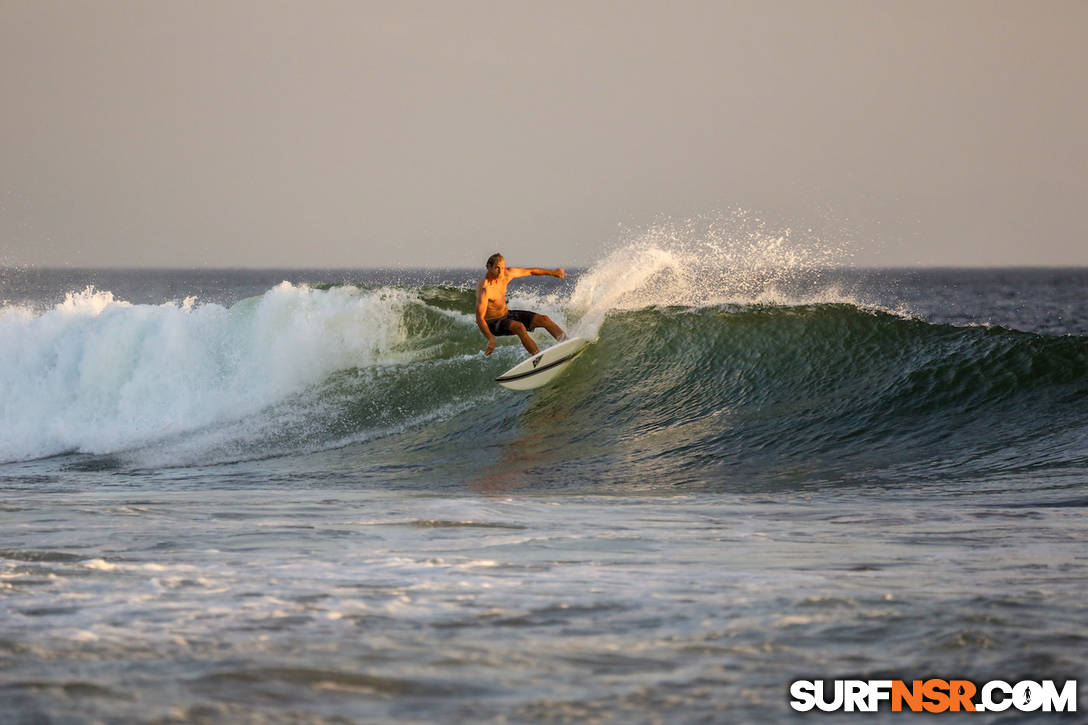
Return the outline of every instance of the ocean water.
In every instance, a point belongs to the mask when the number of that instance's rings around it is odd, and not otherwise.
[[[762,256],[642,240],[566,277],[512,282],[510,305],[545,311],[570,332],[598,339],[557,383],[531,394],[506,392],[491,381],[524,354],[510,337],[488,359],[472,317],[475,270],[175,271],[6,269],[0,276],[0,723],[785,722],[805,717],[789,708],[788,684],[795,679],[1078,679],[1084,708],[1088,609],[1088,270],[863,270],[826,267],[820,255],[788,254],[771,243]],[[1005,722],[1006,715],[962,715],[971,722]],[[865,721],[899,722],[911,716],[886,712]],[[1050,721],[1057,716],[1030,712],[1012,719]]]

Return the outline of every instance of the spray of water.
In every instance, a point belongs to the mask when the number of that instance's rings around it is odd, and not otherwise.
[[[692,307],[728,304],[791,304],[803,302],[854,301],[820,281],[826,269],[848,263],[850,250],[812,238],[799,238],[789,229],[775,230],[748,212],[736,211],[731,214],[655,225],[616,247],[581,276],[569,300],[568,310],[578,321],[576,334],[595,335],[608,311],[675,305]]]

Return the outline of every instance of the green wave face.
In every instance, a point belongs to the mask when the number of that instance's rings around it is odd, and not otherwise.
[[[572,478],[588,485],[657,486],[683,484],[748,487],[810,480],[899,479],[945,480],[1084,466],[1088,458],[1088,339],[1041,336],[998,328],[941,326],[842,303],[783,307],[654,308],[610,314],[599,329],[599,339],[557,383],[530,395],[498,392],[490,380],[518,359],[519,349],[510,345],[488,360],[477,354],[482,340],[470,320],[471,292],[440,289],[404,314],[419,358],[414,363],[347,374],[327,382],[326,395],[345,398],[339,423],[319,435],[345,437],[384,426],[404,426],[392,437],[369,443],[393,460],[410,450],[414,465],[431,466],[455,476],[484,467],[538,486]]]
[[[996,468],[1050,464],[1057,460],[1084,463],[1086,415],[1083,403],[1088,395],[1088,339],[1046,337],[1000,329],[945,327],[842,304],[781,308],[742,308],[711,310],[647,310],[614,316],[602,328],[601,341],[579,369],[579,411],[602,448],[612,439],[640,459],[658,461],[662,480],[670,469],[705,478],[730,472],[796,472],[835,476],[906,465],[922,476],[966,475]]]

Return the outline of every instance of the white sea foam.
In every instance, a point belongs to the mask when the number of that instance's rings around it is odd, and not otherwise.
[[[114,298],[112,293],[91,288],[67,295],[64,301],[40,315],[21,308],[4,308],[0,316],[0,460],[28,459],[71,451],[106,453],[143,445],[163,438],[250,415],[323,379],[333,371],[397,360],[396,345],[404,340],[401,311],[413,296],[402,290],[361,291],[351,287],[317,290],[284,282],[259,297],[245,300],[228,309],[217,304],[198,304],[191,298],[179,304],[135,305]]]

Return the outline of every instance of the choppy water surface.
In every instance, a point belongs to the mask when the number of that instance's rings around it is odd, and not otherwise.
[[[511,343],[486,359],[473,320],[470,272],[4,272],[0,292],[0,722],[255,722],[432,721],[767,722],[792,720],[787,685],[796,678],[1080,679],[1085,680],[1088,475],[1088,272],[1072,270],[834,272],[814,265],[719,267],[715,278],[673,249],[644,245],[565,279],[512,284],[512,304],[546,311],[571,331],[599,339],[557,385],[529,395],[504,392],[490,381],[521,356]]]

